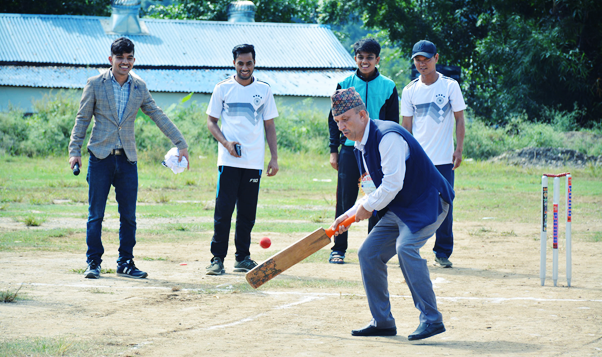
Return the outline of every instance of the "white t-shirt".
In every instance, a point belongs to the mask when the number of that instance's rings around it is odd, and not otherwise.
[[[260,170],[264,168],[265,141],[264,126],[263,122],[277,117],[278,113],[270,86],[266,83],[253,78],[251,85],[243,86],[236,81],[233,76],[216,85],[206,112],[210,116],[221,119],[221,130],[227,141],[238,141],[241,146],[241,158],[233,157],[220,142],[218,145],[218,156],[217,165]]]
[[[454,112],[465,110],[466,106],[458,83],[453,79],[438,73],[438,79],[430,85],[425,85],[419,77],[403,88],[400,115],[413,117],[412,133],[425,151],[427,155],[435,165],[451,164],[453,160],[453,129],[455,122]]]

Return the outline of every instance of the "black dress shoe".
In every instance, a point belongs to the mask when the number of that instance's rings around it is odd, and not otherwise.
[[[446,330],[443,323],[441,322],[439,323],[420,323],[417,329],[413,333],[408,336],[408,340],[412,341],[413,340],[419,340],[423,339],[445,332]]]
[[[386,328],[379,328],[369,325],[361,329],[351,331],[352,336],[395,336],[397,332],[396,327]]]

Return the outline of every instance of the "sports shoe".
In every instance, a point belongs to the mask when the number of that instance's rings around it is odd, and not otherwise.
[[[237,261],[234,266],[234,272],[247,272],[251,270],[258,265],[255,261],[251,260],[250,256],[246,256],[245,259],[239,262]]]
[[[440,266],[444,268],[450,268],[452,267],[452,263],[448,258],[444,257],[435,257],[435,262]]]
[[[89,262],[87,268],[84,273],[84,277],[87,278],[94,279],[98,279],[100,276],[101,268],[100,264],[98,264],[94,262]]]
[[[139,279],[146,278],[148,274],[140,270],[135,266],[134,261],[130,259],[122,263],[118,263],[116,275],[133,278]]]
[[[213,257],[210,265],[206,267],[206,275],[221,275],[225,273],[225,271],[222,258],[217,257]]]

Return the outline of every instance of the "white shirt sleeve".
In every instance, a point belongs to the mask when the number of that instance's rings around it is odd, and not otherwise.
[[[403,89],[400,110],[400,115],[403,116],[414,116],[414,107],[412,103],[412,97],[411,99],[412,94],[410,89],[406,87],[406,88]],[[418,84],[413,84],[416,85]]]
[[[214,87],[214,89],[211,98],[207,107],[206,115],[207,115],[220,119],[223,108],[223,101],[219,84]]]
[[[383,174],[383,178],[381,184],[373,193],[369,195],[367,200],[363,205],[366,210],[370,212],[376,210],[380,210],[386,207],[395,197],[401,190],[403,186],[406,168],[405,162],[409,149],[407,144],[403,138],[397,133],[387,133],[381,140],[379,146],[379,150],[381,157],[381,166]]]
[[[466,109],[467,107],[466,105],[460,88],[458,82],[454,81],[452,81],[452,83],[451,87],[449,91],[449,98],[450,102],[453,112],[458,112]]]
[[[267,96],[265,103],[264,114],[263,116],[265,121],[273,119],[279,115],[276,106],[273,94],[270,87],[268,87]]]
[[[357,208],[361,205],[369,212],[381,210],[387,206],[396,196],[403,187],[406,169],[405,161],[409,158],[409,148],[407,143],[401,136],[396,133],[388,133],[382,139],[379,145],[379,150],[381,157],[381,166],[383,173],[383,179],[380,186],[372,193],[361,198],[351,209],[346,212],[347,216],[351,216],[357,212]]]

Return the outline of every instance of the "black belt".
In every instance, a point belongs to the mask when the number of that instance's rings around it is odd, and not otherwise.
[[[124,150],[122,149],[113,149],[110,154],[111,155],[121,155],[125,154]]]

